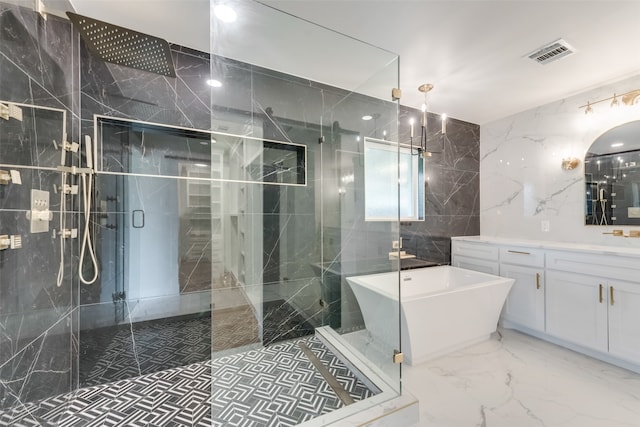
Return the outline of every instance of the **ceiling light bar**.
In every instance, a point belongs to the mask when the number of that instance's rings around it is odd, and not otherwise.
[[[614,92],[613,96],[598,100],[593,102],[589,101],[584,105],[579,106],[578,108],[585,108],[585,114],[592,113],[593,111],[593,105],[607,101],[611,101],[611,107],[616,107],[620,105],[619,98],[624,105],[630,106],[640,102],[640,89],[634,89],[634,90],[618,95]]]

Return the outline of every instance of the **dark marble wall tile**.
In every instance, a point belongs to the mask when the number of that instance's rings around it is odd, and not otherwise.
[[[8,363],[15,367],[16,371],[20,370],[16,363],[27,366],[35,362],[31,357],[34,353],[24,353],[24,346],[39,336],[60,319],[69,315],[74,308],[72,283],[74,260],[74,250],[71,240],[64,243],[64,267],[61,283],[58,287],[57,278],[60,270],[61,256],[60,237],[51,235],[59,229],[60,211],[59,195],[51,192],[52,221],[50,223],[50,232],[30,233],[30,222],[27,218],[30,188],[51,189],[53,183],[59,184],[59,172],[46,171],[33,169],[18,169],[22,174],[23,185],[15,185],[3,186],[4,197],[0,193],[0,201],[8,200],[0,210],[1,233],[20,235],[22,239],[22,248],[0,252],[0,342],[0,365]],[[67,391],[68,383],[54,383],[62,387],[56,390],[61,393]],[[73,213],[67,213],[67,224],[72,224]],[[38,377],[46,381],[54,381],[41,373]]]
[[[66,115],[64,111],[42,109],[35,107],[18,106],[22,112],[22,121],[12,119],[0,121],[0,162],[4,164],[45,167],[54,168],[61,163],[60,147],[66,128]]]
[[[265,120],[264,133],[266,138],[305,144],[308,150],[307,187],[286,191],[295,193],[295,197],[287,199],[286,209],[280,205],[279,219],[275,222],[280,229],[278,247],[288,247],[286,251],[280,250],[276,269],[281,270],[279,280],[302,280],[320,276],[324,281],[309,281],[303,291],[280,284],[282,288],[291,293],[282,297],[319,326],[325,324],[341,328],[340,308],[346,285],[341,279],[335,280],[324,274],[328,265],[347,263],[353,267],[349,274],[365,274],[369,263],[382,260],[387,262],[392,240],[398,240],[398,223],[364,222],[364,136],[382,136],[383,128],[392,129],[395,122],[395,104],[343,91],[295,77],[261,70],[254,73],[255,101],[254,112]],[[372,121],[361,120],[364,114],[376,114],[376,119]],[[293,233],[280,226],[286,222],[294,226]],[[289,270],[297,264],[295,275]],[[317,141],[322,136],[325,141],[321,144]],[[269,245],[265,242],[265,254]],[[296,215],[303,212],[305,216]]]
[[[451,261],[450,240],[452,236],[479,235],[479,126],[454,119],[447,119],[446,132],[443,136],[440,116],[429,113],[427,122],[428,132],[428,149],[434,151],[433,155],[425,159],[425,220],[402,224],[403,249],[421,259],[438,263],[447,264]],[[419,124],[419,110],[401,107],[400,113],[401,141],[409,142],[409,118],[414,117]]]
[[[211,70],[208,57],[191,55],[180,50],[172,50],[176,70],[177,78],[166,77],[147,72],[107,63],[89,53],[83,43],[80,54],[81,66],[81,77],[83,133],[91,134],[93,118],[94,114],[111,116],[135,120],[206,130],[211,128],[211,87],[206,83]]]
[[[0,187],[0,215],[1,233],[21,236],[22,248],[0,252],[0,333],[2,337],[0,341],[0,363],[5,362],[20,350],[18,343],[38,336],[60,316],[66,315],[73,307],[71,281],[74,250],[72,241],[66,241],[64,245],[64,270],[61,286],[57,287],[57,277],[60,270],[61,254],[60,238],[57,234],[60,221],[60,195],[53,191],[54,185],[59,187],[61,173],[47,170],[17,168],[22,180],[22,185],[11,184]],[[31,189],[50,191],[50,208],[52,220],[48,222],[50,232],[30,233],[30,222],[26,215],[30,210],[30,197]],[[70,228],[73,223],[74,212],[67,212],[66,221]],[[71,209],[70,197],[66,196]]]
[[[46,21],[38,14],[29,9],[2,3],[0,7],[0,55],[2,59],[2,79],[0,85],[0,99],[10,101],[60,108],[67,108],[71,106],[73,93],[73,75],[70,69],[71,63],[69,56],[71,49],[73,35],[70,22],[55,16],[49,16]]]
[[[71,314],[60,318],[43,333],[35,339],[21,345],[21,350],[11,359],[0,367],[0,409],[6,409],[19,404],[37,400],[71,390],[71,354],[69,350],[69,344],[71,332]]]
[[[72,332],[70,319],[74,306],[73,269],[77,253],[71,240],[65,243],[62,282],[57,286],[62,255],[59,234],[62,202],[60,195],[61,173],[54,169],[61,161],[60,146],[65,138],[77,141],[77,94],[77,77],[73,68],[73,56],[77,51],[77,38],[69,21],[50,15],[46,21],[30,9],[0,2],[0,101],[21,104],[22,119],[0,120],[0,163],[3,169],[15,169],[21,174],[22,185],[12,183],[0,187],[0,234],[21,235],[23,248],[0,252],[0,351],[1,408],[6,408],[16,404],[70,391],[73,353],[69,348]],[[30,197],[32,188],[50,192],[49,210],[53,213],[48,232],[32,233],[26,214],[30,209]],[[65,223],[68,228],[77,227],[78,197],[66,196],[67,208]],[[66,155],[67,166],[76,160],[75,155]],[[76,178],[68,177],[67,184],[75,183]]]
[[[425,174],[428,179],[425,185],[425,211],[427,216],[432,215],[478,215],[479,195],[479,189],[478,172],[464,171],[434,165],[426,169]]]

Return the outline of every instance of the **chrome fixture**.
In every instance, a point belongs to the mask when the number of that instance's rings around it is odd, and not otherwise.
[[[424,94],[424,101],[421,107],[420,128],[420,139],[419,144],[417,144],[415,156],[416,155],[423,157],[430,157],[434,153],[444,152],[444,141],[446,133],[446,129],[447,115],[442,113],[441,118],[442,121],[441,126],[442,147],[440,151],[434,151],[427,148],[428,133],[427,124],[427,94],[434,88],[433,84],[427,83],[419,86],[418,90]],[[415,135],[414,126],[415,121],[412,117],[410,120],[410,144],[412,155],[414,152],[414,139]]]
[[[614,92],[613,96],[592,102],[588,100],[587,104],[579,106],[578,108],[585,108],[585,114],[593,113],[593,105],[601,103],[607,101],[611,101],[610,105],[612,108],[620,106],[620,100],[622,105],[631,106],[640,103],[640,89],[635,89],[619,95]]]
[[[22,247],[22,237],[19,235],[0,235],[0,250],[13,249],[18,249]]]
[[[0,170],[0,185],[8,185],[11,181],[11,176],[9,172],[10,171]]]
[[[6,120],[8,120],[12,118],[22,122],[23,119],[22,108],[17,105],[13,103],[8,103],[0,102],[0,117]]]
[[[418,156],[427,157],[431,156],[431,152],[427,151],[427,93],[431,91],[435,87],[431,84],[427,83],[418,87],[418,90],[424,94],[424,102],[421,107],[420,130],[420,140],[416,150]],[[413,140],[415,135],[414,132],[414,120],[413,117],[410,121],[410,137],[411,153],[414,153],[413,147],[414,145]]]

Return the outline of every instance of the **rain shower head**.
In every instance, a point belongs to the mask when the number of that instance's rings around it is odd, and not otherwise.
[[[154,73],[170,77],[176,77],[175,70],[168,42],[166,40],[91,18],[69,12],[65,12],[69,18],[78,30],[81,36],[91,53],[106,62]]]

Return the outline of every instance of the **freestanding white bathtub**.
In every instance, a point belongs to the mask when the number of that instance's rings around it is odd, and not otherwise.
[[[450,266],[439,266],[402,271],[400,275],[401,309],[400,323],[402,346],[406,364],[414,365],[487,339],[496,329],[500,312],[514,280]],[[349,277],[346,279],[353,291],[360,306],[366,327],[373,339],[386,348],[398,346],[398,271],[371,275]]]

